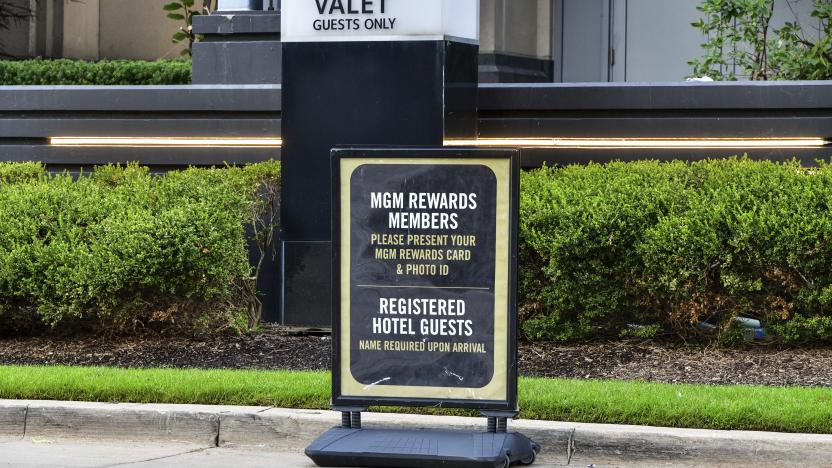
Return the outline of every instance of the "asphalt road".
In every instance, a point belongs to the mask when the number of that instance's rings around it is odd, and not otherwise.
[[[108,468],[112,467],[173,468],[199,467],[265,468],[311,468],[315,466],[301,453],[285,453],[259,450],[223,448],[207,448],[190,445],[170,444],[106,443],[91,441],[56,441],[40,439],[21,441],[0,441],[0,467],[29,468],[64,468]],[[572,460],[571,467],[666,467],[719,466],[713,462],[702,465],[681,464],[643,460]],[[543,460],[534,467],[547,467],[568,466]]]

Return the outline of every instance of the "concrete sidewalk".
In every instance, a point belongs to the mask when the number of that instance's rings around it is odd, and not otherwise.
[[[0,400],[0,439],[8,441],[54,441],[93,440],[97,442],[179,444],[241,450],[299,453],[317,436],[340,422],[340,414],[328,411],[294,410],[264,407],[238,407],[149,404],[120,404]],[[518,420],[510,422],[509,429],[526,434],[542,446],[541,463],[555,465],[576,464],[589,459],[618,460],[637,465],[640,460],[653,464],[665,461],[672,464],[708,464],[832,466],[832,435],[817,435],[680,429]],[[416,428],[484,429],[484,418],[472,418],[366,413],[364,419],[365,427],[386,426]]]
[[[124,467],[147,468],[184,468],[188,467],[211,468],[225,468],[229,467],[248,468],[314,468],[314,464],[300,452],[275,452],[262,450],[213,447],[204,447],[196,445],[159,443],[99,442],[82,440],[57,442],[44,439],[7,442],[0,441],[0,468],[107,468]]]
[[[237,467],[242,468],[315,468],[315,464],[299,451],[271,451],[267,450],[219,447],[204,447],[180,444],[79,441],[66,441],[56,442],[40,439],[32,441],[0,442],[0,468],[125,468],[184,468],[188,467],[211,468]],[[669,466],[676,468],[693,468],[706,467],[711,468],[717,464],[710,462],[693,462],[687,463],[640,459],[632,461],[624,460],[620,457],[612,458],[585,457],[572,459],[571,466],[602,468],[610,467],[623,468],[665,468]],[[534,468],[551,468],[570,465],[540,460],[534,464]],[[753,465],[739,465],[731,464],[731,468],[746,466],[757,468]]]
[[[315,468],[315,464],[299,451],[271,451],[267,450],[218,447],[204,447],[180,444],[79,441],[69,441],[55,442],[40,439],[33,441],[0,442],[0,468],[125,468],[184,468],[188,467],[211,468],[237,467],[242,468]],[[646,460],[626,461],[619,458],[610,459],[592,458],[574,458],[570,466],[601,468],[609,467],[624,468],[655,468],[672,466],[676,468],[713,467],[714,463],[686,463]],[[534,468],[550,468],[569,465],[544,461],[535,462]],[[731,464],[731,468],[739,466]]]

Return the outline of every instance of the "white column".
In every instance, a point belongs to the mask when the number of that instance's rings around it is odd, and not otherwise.
[[[240,11],[263,10],[263,0],[218,0],[217,11]],[[266,0],[266,4],[268,4],[268,0]]]

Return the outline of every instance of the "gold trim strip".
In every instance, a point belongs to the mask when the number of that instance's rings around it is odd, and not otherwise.
[[[49,145],[67,147],[269,147],[274,148],[282,146],[282,139],[278,138],[173,138],[151,137],[52,137]]]
[[[350,329],[351,237],[350,228],[351,214],[349,202],[341,205],[341,246],[340,285],[335,286],[340,288],[340,372],[341,396],[362,398],[389,397],[466,400],[473,401],[505,401],[509,398],[508,367],[509,274],[510,262],[509,244],[511,221],[511,161],[507,159],[445,159],[441,158],[393,159],[376,158],[356,159],[341,159],[340,176],[340,200],[351,200],[350,182],[353,172],[361,166],[368,164],[385,164],[482,165],[492,169],[497,179],[496,239],[495,245],[494,358],[493,365],[494,372],[491,382],[482,388],[458,388],[379,385],[365,385],[355,380],[350,370]]]
[[[666,139],[640,138],[521,138],[510,138],[452,139],[443,141],[445,147],[516,147],[539,148],[588,149],[620,149],[624,148],[641,149],[745,149],[751,148],[762,149],[815,148],[830,146],[830,141],[819,137],[759,138],[670,138]],[[53,137],[48,140],[52,146],[104,147],[268,147],[273,148],[282,147],[284,141],[280,138],[190,138],[168,137]]]
[[[793,138],[712,138],[708,139],[684,138],[657,139],[647,138],[642,139],[638,138],[494,138],[445,140],[445,146],[454,147],[468,146],[479,147],[516,147],[567,148],[575,149],[586,148],[604,148],[619,149],[623,148],[646,149],[698,149],[719,148],[732,149],[755,148],[819,148],[831,144],[826,139],[817,137],[797,137]]]

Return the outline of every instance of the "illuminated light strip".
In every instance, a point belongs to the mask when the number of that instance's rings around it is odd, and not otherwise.
[[[744,139],[724,138],[702,139],[645,139],[623,138],[594,138],[590,139],[576,138],[546,138],[464,139],[446,140],[444,144],[451,147],[462,146],[489,147],[494,146],[518,147],[567,148],[628,148],[647,149],[652,148],[667,149],[678,148],[687,149],[710,148],[815,148],[827,146],[831,143],[824,138],[758,138]]]
[[[148,137],[141,138],[125,137],[54,137],[49,139],[51,146],[103,147],[259,147],[274,148],[282,146],[282,139],[278,138],[170,138]]]
[[[645,139],[623,138],[505,138],[461,139],[445,140],[444,145],[450,147],[470,146],[477,147],[574,148],[587,148],[684,149],[724,148],[729,149],[758,148],[818,148],[828,146],[832,143],[826,139],[815,137],[811,138],[756,138],[744,139],[724,138],[702,139]],[[54,137],[49,139],[52,146],[77,147],[252,147],[275,148],[282,147],[283,142],[281,138],[186,138],[132,137]]]

